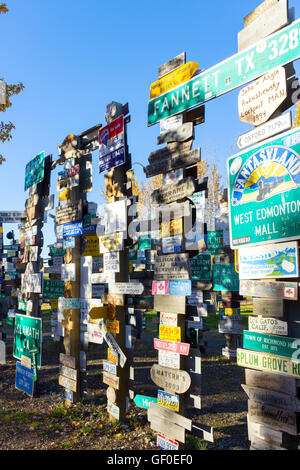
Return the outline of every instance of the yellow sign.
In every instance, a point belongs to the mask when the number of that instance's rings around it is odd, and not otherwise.
[[[107,320],[105,323],[106,329],[106,331],[114,334],[118,334],[119,332],[119,321],[116,320],[114,321]]]
[[[154,98],[160,95],[190,79],[194,74],[198,68],[199,64],[195,62],[188,62],[175,70],[166,75],[157,81],[151,84],[150,89],[150,99]]]
[[[111,305],[106,305],[108,306],[99,307],[95,307],[90,310],[89,315],[91,319],[95,319],[106,318],[113,319],[115,316],[115,310],[113,306]]]
[[[87,235],[86,238],[86,246],[85,250],[82,255],[83,256],[92,256],[96,257],[101,255],[100,251],[99,250],[99,239],[97,235]]]
[[[159,339],[173,341],[180,342],[181,340],[181,328],[179,327],[174,327],[170,326],[160,325],[159,328]]]
[[[230,316],[239,314],[239,309],[237,308],[225,308],[225,314],[226,316]]]
[[[110,349],[109,347],[107,350],[107,360],[111,361],[112,362],[117,365],[118,365],[118,356],[113,353]]]
[[[70,192],[68,188],[67,188],[63,190],[58,193],[59,201],[63,201],[68,199],[69,198]]]
[[[166,222],[162,222],[161,225],[161,237],[167,237],[177,235],[179,235],[183,233],[183,219],[182,218],[178,219],[177,219]]]

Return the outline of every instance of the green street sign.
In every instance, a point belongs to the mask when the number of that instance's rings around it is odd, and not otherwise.
[[[149,409],[151,401],[152,402],[157,403],[157,398],[150,397],[142,395],[135,395],[134,400],[134,402],[138,407],[146,409]]]
[[[64,297],[64,281],[60,280],[50,280],[44,279],[43,286],[43,298],[46,299],[56,299],[60,297]]]
[[[179,113],[217,97],[249,82],[255,79],[274,68],[288,63],[300,57],[300,19],[253,45],[194,77],[186,82],[159,96],[148,101],[148,125],[150,126],[165,118]]]
[[[41,367],[41,360],[42,338],[42,319],[19,314],[16,314],[15,318],[14,339],[13,356],[17,359],[21,360],[21,356],[23,355],[32,359],[33,353],[29,352],[37,348],[38,352],[36,355],[36,361],[37,367]]]
[[[292,358],[299,359],[297,351],[298,351],[300,343],[299,339],[260,333],[244,330],[243,335],[243,347],[247,349]]]
[[[275,139],[269,139],[259,146],[255,146],[228,159],[227,163],[230,213],[229,219],[230,225],[230,240],[231,248],[235,249],[241,246],[259,245],[267,243],[294,240],[300,237],[300,225],[299,220],[300,206],[300,130],[298,127],[280,135]]]
[[[26,309],[27,303],[24,301],[18,301],[18,310],[23,311],[25,311],[26,313]]]
[[[147,235],[143,236],[139,236],[138,239],[138,244],[139,250],[150,250],[151,248],[151,235]]]
[[[218,254],[220,253],[220,249],[223,245],[223,230],[216,230],[212,231],[208,231],[207,234],[207,251],[211,254]]]
[[[214,264],[213,267],[213,290],[218,291],[218,290],[222,291],[224,290],[235,291],[239,291],[239,276],[235,270],[234,264]]]
[[[50,247],[49,254],[51,257],[58,256],[64,256],[66,254],[66,250],[67,249],[63,248]]]
[[[45,153],[44,151],[39,154],[26,165],[25,172],[25,190],[37,183],[41,182],[44,178]]]
[[[201,253],[190,259],[191,277],[191,279],[206,280],[211,280],[212,275],[211,266],[211,255],[209,254],[203,254]]]

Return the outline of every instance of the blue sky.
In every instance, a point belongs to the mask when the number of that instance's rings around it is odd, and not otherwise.
[[[1,61],[0,77],[8,83],[24,82],[25,90],[13,100],[13,106],[0,116],[3,121],[13,121],[16,127],[11,143],[0,144],[0,151],[8,160],[1,165],[0,210],[23,210],[27,195],[24,191],[24,175],[26,163],[43,150],[57,158],[57,147],[69,133],[77,134],[99,123],[105,124],[105,106],[112,100],[129,104],[131,119],[128,129],[128,140],[133,162],[138,161],[145,165],[149,153],[157,148],[156,138],[159,133],[159,125],[147,127],[147,106],[150,84],[158,78],[158,66],[185,50],[188,61],[197,61],[201,69],[206,69],[237,53],[237,34],[243,27],[243,18],[259,4],[261,0],[216,0],[212,2],[201,0],[182,1],[178,0],[153,0],[149,2],[136,0],[107,2],[100,0],[6,0],[10,12],[0,17]],[[249,130],[250,126],[239,121],[237,99],[239,89],[206,103],[206,123],[196,127],[194,147],[201,146],[202,159],[215,160],[223,179],[222,184],[226,186],[226,161],[230,154],[237,152],[236,141],[239,135]],[[104,178],[97,173],[98,151],[93,154],[94,190],[87,196],[90,201],[101,202],[99,187]],[[53,222],[49,217],[45,231],[45,244],[54,242]],[[52,172],[51,193],[55,193],[55,206],[58,200],[56,190],[56,172]],[[296,0],[290,0],[290,6],[295,8],[295,18],[299,17],[299,7]],[[141,166],[134,165],[138,177],[143,178]],[[294,64],[300,78],[299,60]],[[13,226],[6,224],[3,231],[10,230]]]

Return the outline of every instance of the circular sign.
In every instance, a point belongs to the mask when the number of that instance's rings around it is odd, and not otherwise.
[[[116,401],[116,394],[115,390],[111,387],[109,386],[106,391],[106,395],[109,402],[110,401],[111,403],[115,403]]]

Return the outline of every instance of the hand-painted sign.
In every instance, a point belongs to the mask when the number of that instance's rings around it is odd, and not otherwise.
[[[264,317],[272,316],[273,317],[279,317],[277,318],[283,317],[284,310],[283,301],[283,300],[272,299],[268,298],[253,298],[253,314],[256,315],[260,315]]]
[[[137,394],[134,398],[134,402],[136,406],[141,408],[148,409],[149,409],[150,403],[152,402],[156,403],[158,402],[157,398],[151,397],[146,396]]]
[[[123,245],[124,241],[123,232],[117,232],[117,233],[109,235],[110,236],[101,236],[99,237],[100,249],[100,253],[106,253],[112,251],[122,251],[123,249]]]
[[[179,394],[185,393],[189,388],[191,384],[191,378],[189,374],[185,371],[181,370],[174,370],[174,369],[154,364],[151,368],[150,372],[151,378],[156,385],[165,389],[169,391],[175,392]]]
[[[265,334],[251,331],[244,330],[243,335],[243,348],[258,351],[262,351],[266,353],[274,354],[287,357],[295,357],[295,353],[298,351],[300,340],[296,338],[292,338],[273,335]]]
[[[286,336],[288,333],[288,326],[287,322],[279,320],[276,318],[259,317],[249,316],[248,319],[249,331],[254,332],[263,333],[267,333],[277,335],[281,335]]]
[[[32,353],[30,352],[35,346],[38,351],[37,353],[36,360],[37,367],[41,366],[42,335],[42,320],[39,318],[32,317],[25,315],[16,314],[15,321],[14,339],[13,356],[17,359],[21,359],[22,355],[32,358]]]
[[[271,244],[255,247],[243,247],[238,250],[239,254],[239,279],[245,279],[278,278],[284,278],[299,277],[298,256],[298,251],[297,242],[287,242],[285,243]]]
[[[154,278],[157,280],[184,280],[189,279],[189,259],[188,254],[179,254],[156,256],[155,259],[155,263]]]
[[[279,67],[260,77],[255,81],[239,92],[238,102],[239,110],[239,117],[241,121],[250,124],[257,125],[265,123],[287,97],[286,74],[284,67]]]
[[[41,182],[44,178],[45,155],[44,151],[39,154],[26,165],[25,170],[25,190],[26,190],[32,186]]]
[[[300,159],[299,155],[300,149],[300,130],[297,128],[280,135],[274,140],[269,140],[258,146],[229,158],[227,163],[229,182],[231,247],[236,248],[247,245],[256,245],[278,241],[288,241],[299,237],[299,231],[297,222],[300,208],[297,202],[300,195]],[[284,200],[281,198],[284,193]]]
[[[190,79],[194,74],[198,68],[199,64],[195,62],[189,62],[184,64],[177,68],[173,71],[164,76],[157,81],[151,84],[150,89],[150,98],[154,98],[182,83]]]
[[[34,371],[33,369],[29,369],[21,364],[22,363],[18,362],[17,361],[16,366],[15,387],[20,390],[24,392],[30,396],[33,396],[34,382]]]
[[[221,290],[239,291],[239,275],[236,273],[234,264],[214,264],[213,267],[213,290]]]
[[[173,352],[178,353],[182,355],[186,355],[186,357],[189,353],[190,348],[190,344],[188,343],[182,343],[171,341],[162,340],[157,338],[154,338],[154,348],[158,350]]]
[[[125,116],[121,115],[106,126],[101,128],[99,131],[99,173],[110,170],[112,168],[116,167],[125,163],[126,156],[125,153],[124,126],[124,117]]]
[[[86,336],[87,341],[90,342],[98,344],[102,344],[103,342],[103,338],[104,338],[102,329],[99,325],[90,323],[88,323],[87,326],[87,330],[85,334]]]
[[[120,411],[119,407],[109,401],[107,403],[107,412],[112,415],[115,419],[119,420],[120,412]]]
[[[300,57],[300,50],[299,31],[300,19],[295,22],[255,44],[244,51],[234,55],[211,68],[201,73],[195,77],[158,97],[150,100],[148,104],[148,126],[152,125],[167,117],[184,111],[221,95],[254,80],[270,70],[278,66],[284,65]]]
[[[268,372],[290,376],[297,378],[300,378],[300,365],[299,361],[295,362],[291,359],[283,356],[279,356],[265,353],[266,352],[259,352],[243,349],[237,348],[237,365],[252,369],[260,370],[266,372]]]
[[[290,129],[292,125],[292,121],[291,112],[288,112],[265,123],[249,131],[244,134],[240,135],[237,141],[237,145],[240,150],[244,149],[244,148],[260,142],[278,134],[282,133]]]
[[[151,196],[152,198],[152,202],[156,204],[167,204],[190,196],[194,193],[196,188],[195,183],[192,177],[188,177],[183,179],[178,182],[167,185],[161,189],[157,189],[153,192]]]
[[[78,222],[74,222],[66,224],[63,225],[63,238],[73,237],[75,236],[82,235],[82,221],[76,221]]]
[[[240,280],[240,295],[259,297],[270,297],[270,299],[276,299],[280,300],[284,299],[289,300],[297,300],[298,296],[298,284],[295,282],[284,282],[249,280]]]
[[[248,412],[250,419],[261,424],[264,424],[276,429],[284,431],[292,435],[297,435],[297,426],[296,413],[290,410],[286,410],[264,404],[263,405],[254,401],[250,400],[248,402]]]

